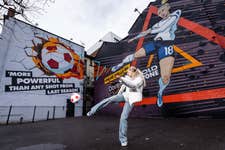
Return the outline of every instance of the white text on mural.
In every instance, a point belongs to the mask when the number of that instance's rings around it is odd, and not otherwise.
[[[15,92],[24,91],[41,90],[45,90],[45,94],[47,95],[62,94],[77,92],[80,92],[80,90],[77,86],[76,88],[74,83],[63,83],[63,80],[55,77],[32,77],[32,72],[26,71],[6,71],[6,77],[11,77],[11,85],[5,85],[5,92]]]
[[[142,70],[143,74],[145,78],[145,79],[149,79],[153,77],[155,77],[159,75],[158,66],[156,65],[154,65],[149,68]]]

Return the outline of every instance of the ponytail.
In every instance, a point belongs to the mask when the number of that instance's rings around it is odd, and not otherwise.
[[[144,76],[140,69],[137,68],[137,75],[138,75],[142,78],[143,82],[143,86],[145,87],[146,85],[146,81]]]

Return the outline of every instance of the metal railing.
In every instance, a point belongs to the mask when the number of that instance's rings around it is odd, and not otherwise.
[[[0,106],[0,124],[7,124],[14,123],[33,122],[43,120],[49,120],[59,118],[65,118],[66,116],[66,106],[14,106],[10,105],[12,106]]]

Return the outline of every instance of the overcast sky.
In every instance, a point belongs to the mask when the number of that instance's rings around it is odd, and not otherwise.
[[[85,43],[85,49],[89,48],[107,33],[111,31],[116,34],[122,38],[126,36],[128,31],[138,16],[139,14],[133,10],[136,8],[141,12],[147,7],[151,0],[73,0],[55,0],[55,3],[51,4],[50,6],[45,8],[46,12],[36,17],[35,22],[37,22],[39,27],[43,29],[68,39],[72,38],[75,43],[81,44],[81,42]]]

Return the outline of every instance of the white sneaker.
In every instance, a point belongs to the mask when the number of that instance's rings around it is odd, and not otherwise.
[[[90,110],[87,114],[88,118],[89,117],[93,115]]]
[[[123,147],[127,146],[128,144],[128,142],[122,142],[121,145]]]
[[[115,72],[121,68],[124,64],[123,62],[117,65],[112,67],[111,71],[114,72]]]
[[[127,56],[123,59],[122,63],[123,62],[124,64],[132,62],[134,59],[134,54],[131,54]]]
[[[118,70],[125,64],[132,62],[134,59],[134,54],[131,54],[127,56],[122,60],[122,62],[117,65],[112,67],[111,70],[112,72],[116,72]]]

